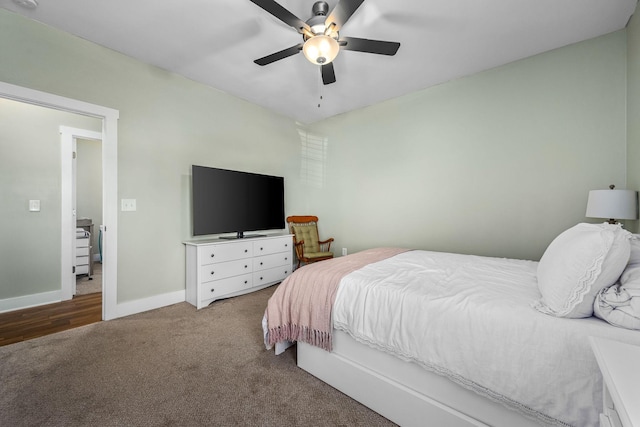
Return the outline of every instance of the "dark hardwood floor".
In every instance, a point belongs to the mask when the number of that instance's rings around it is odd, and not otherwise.
[[[85,295],[76,296],[71,300],[0,314],[0,346],[11,344],[97,322],[101,321],[102,315],[102,293],[98,292]]]

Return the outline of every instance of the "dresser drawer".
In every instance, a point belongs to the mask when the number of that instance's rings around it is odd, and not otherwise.
[[[290,267],[292,254],[288,252],[284,252],[282,253],[273,254],[254,258],[253,261],[253,271],[255,272],[280,266],[285,266]]]
[[[291,266],[285,266],[260,271],[253,274],[253,286],[258,286],[262,284],[281,281],[291,273]]]
[[[258,242],[254,242],[253,245],[254,256],[259,256],[283,252],[291,252],[292,248],[292,239],[289,235],[285,237],[275,238],[262,240]]]
[[[253,246],[252,242],[233,242],[235,243],[212,245],[201,247],[201,265],[216,263],[253,257]]]
[[[252,259],[242,259],[239,260],[213,264],[201,266],[201,270],[202,282],[208,282],[214,280],[218,280],[234,276],[236,276],[252,272]]]
[[[83,238],[77,238],[76,241],[76,247],[88,247],[89,245],[89,238],[87,237]]]
[[[76,256],[89,256],[89,247],[87,246],[83,247],[76,247]]]
[[[75,270],[75,274],[77,275],[88,274],[89,272],[89,265],[87,264],[83,264],[85,265],[77,265]]]
[[[252,287],[252,274],[245,274],[243,275],[205,283],[201,285],[201,299],[203,300],[214,299],[248,288]]]
[[[84,265],[88,265],[89,263],[89,256],[76,256],[76,266]]]

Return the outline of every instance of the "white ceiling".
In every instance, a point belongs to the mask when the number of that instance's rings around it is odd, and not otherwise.
[[[215,88],[305,123],[310,123],[523,58],[624,28],[636,8],[636,0],[366,0],[341,29],[340,35],[401,42],[400,50],[394,57],[342,50],[334,62],[337,83],[322,86],[319,67],[308,62],[301,53],[263,67],[255,64],[253,60],[300,43],[302,39],[297,32],[248,0],[38,0],[39,6],[32,10],[20,6],[12,0],[0,0],[0,7],[7,9]],[[279,0],[280,4],[304,21],[311,17],[312,0]],[[331,10],[338,0],[328,0]]]

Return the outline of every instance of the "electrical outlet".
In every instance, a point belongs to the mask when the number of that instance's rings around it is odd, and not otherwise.
[[[347,249],[348,248],[342,248],[342,255],[345,256],[348,254]]]

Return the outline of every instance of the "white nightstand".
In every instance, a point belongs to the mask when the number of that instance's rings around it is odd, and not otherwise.
[[[603,377],[603,393],[604,403],[603,412],[600,416],[600,427],[640,427],[640,346],[631,345],[607,339],[590,337],[591,345]]]

